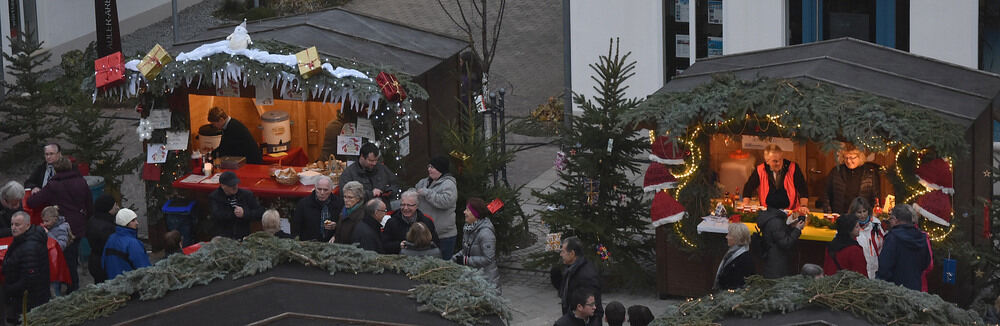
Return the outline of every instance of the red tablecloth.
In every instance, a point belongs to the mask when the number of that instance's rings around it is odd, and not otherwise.
[[[270,175],[270,165],[263,165],[247,164],[238,169],[229,171],[234,171],[240,180],[239,188],[245,189],[249,190],[259,197],[303,197],[307,196],[312,192],[314,187],[299,184],[293,185],[282,185],[277,183]],[[218,188],[219,184],[199,183],[190,183],[182,182],[189,174],[179,178],[172,183],[172,186],[177,189],[188,189],[203,192],[210,192]],[[220,173],[227,170],[219,170],[214,173]]]
[[[308,156],[301,147],[294,147],[286,151],[287,155],[279,157],[273,157],[267,154],[263,155],[263,161],[268,164],[278,164],[279,162],[284,166],[306,166],[309,162]]]
[[[49,238],[48,237],[47,246],[49,257],[50,281],[54,282],[57,281],[72,285],[72,282],[67,264],[62,250],[58,243],[55,239]],[[13,242],[13,237],[4,237],[0,239],[0,262],[4,258],[9,245]],[[3,282],[2,268],[2,264],[0,264],[0,282]]]

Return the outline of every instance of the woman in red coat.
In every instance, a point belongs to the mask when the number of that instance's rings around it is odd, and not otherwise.
[[[837,233],[834,238],[828,246],[824,264],[824,274],[828,275],[832,275],[840,270],[848,270],[856,272],[867,277],[867,263],[863,253],[863,249],[856,240],[856,238],[860,232],[860,227],[858,224],[858,217],[853,215],[845,215],[838,218],[836,222],[837,228]]]

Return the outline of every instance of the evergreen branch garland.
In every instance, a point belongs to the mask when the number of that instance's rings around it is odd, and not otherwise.
[[[417,310],[439,312],[443,318],[465,325],[486,323],[480,317],[496,315],[509,321],[511,314],[509,304],[478,271],[443,260],[425,257],[413,257],[394,255],[380,255],[353,246],[315,242],[305,242],[277,238],[265,233],[258,232],[246,238],[242,243],[226,238],[215,239],[193,255],[172,255],[150,267],[127,272],[113,279],[97,285],[91,284],[69,295],[55,298],[29,312],[27,319],[32,325],[74,325],[109,315],[126,304],[138,292],[140,301],[162,298],[167,292],[210,283],[216,280],[228,278],[236,279],[264,272],[284,262],[296,262],[324,269],[332,275],[337,272],[366,273],[381,273],[387,270],[404,273],[414,281],[423,282],[410,291],[410,297],[423,304]]]
[[[836,311],[845,311],[876,324],[964,325],[985,324],[974,311],[962,309],[951,303],[944,301],[936,295],[915,291],[880,280],[873,280],[851,271],[841,271],[834,275],[816,279],[799,276],[794,276],[777,279],[765,279],[760,276],[752,276],[747,279],[747,287],[743,289],[726,291],[696,299],[691,299],[679,305],[669,307],[666,313],[654,321],[651,325],[716,325],[718,321],[726,317],[744,317],[759,318],[770,313],[786,313],[812,307],[820,307]]]

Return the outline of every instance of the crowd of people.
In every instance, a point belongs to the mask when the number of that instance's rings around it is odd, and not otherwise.
[[[837,233],[827,247],[823,266],[808,264],[801,269],[804,275],[831,275],[842,270],[849,270],[873,279],[880,279],[918,291],[927,291],[927,275],[933,267],[933,255],[927,234],[916,227],[917,213],[911,205],[898,204],[889,212],[889,231],[885,231],[879,218],[874,216],[872,206],[864,197],[856,197],[851,202],[847,213],[836,220]],[[757,249],[761,254],[763,277],[774,278],[792,275],[791,261],[795,251],[795,245],[805,224],[794,211],[790,216],[781,210],[771,207],[784,207],[787,203],[780,197],[768,197],[770,208],[760,213],[757,224],[761,231],[761,240]],[[751,234],[745,223],[730,223],[726,238],[729,248],[717,269],[715,287],[721,290],[743,288],[745,277],[757,273],[750,250]]]

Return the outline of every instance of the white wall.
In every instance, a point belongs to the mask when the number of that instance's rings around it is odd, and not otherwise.
[[[975,0],[910,0],[910,52],[916,54],[969,67],[973,69],[978,69],[978,19],[979,1]]]
[[[625,94],[629,97],[645,98],[664,85],[663,1],[631,1],[626,5],[616,1],[571,1],[570,7],[571,23],[571,58],[572,88],[574,92],[584,94],[589,98],[596,95],[593,87],[597,85],[591,78],[596,73],[587,65],[596,63],[599,56],[608,54],[609,40],[620,37],[620,50],[623,55],[631,50],[629,61],[636,61],[635,75],[627,81],[628,89]],[[574,114],[582,113],[574,104]]]
[[[75,49],[82,49],[90,42],[96,40],[94,0],[36,0],[39,40],[44,42],[43,48],[53,53],[48,65],[57,65],[62,53]],[[120,33],[124,35],[171,16],[171,0],[118,0],[117,4]],[[10,35],[10,27],[8,15],[0,15],[0,30],[4,34],[3,45],[3,51],[9,53],[11,48],[5,37]],[[178,0],[178,11],[182,10],[204,0]],[[0,9],[4,14],[8,12],[9,1],[0,1]]]
[[[724,0],[723,5],[723,54],[729,54],[787,46],[787,13],[786,0]]]

